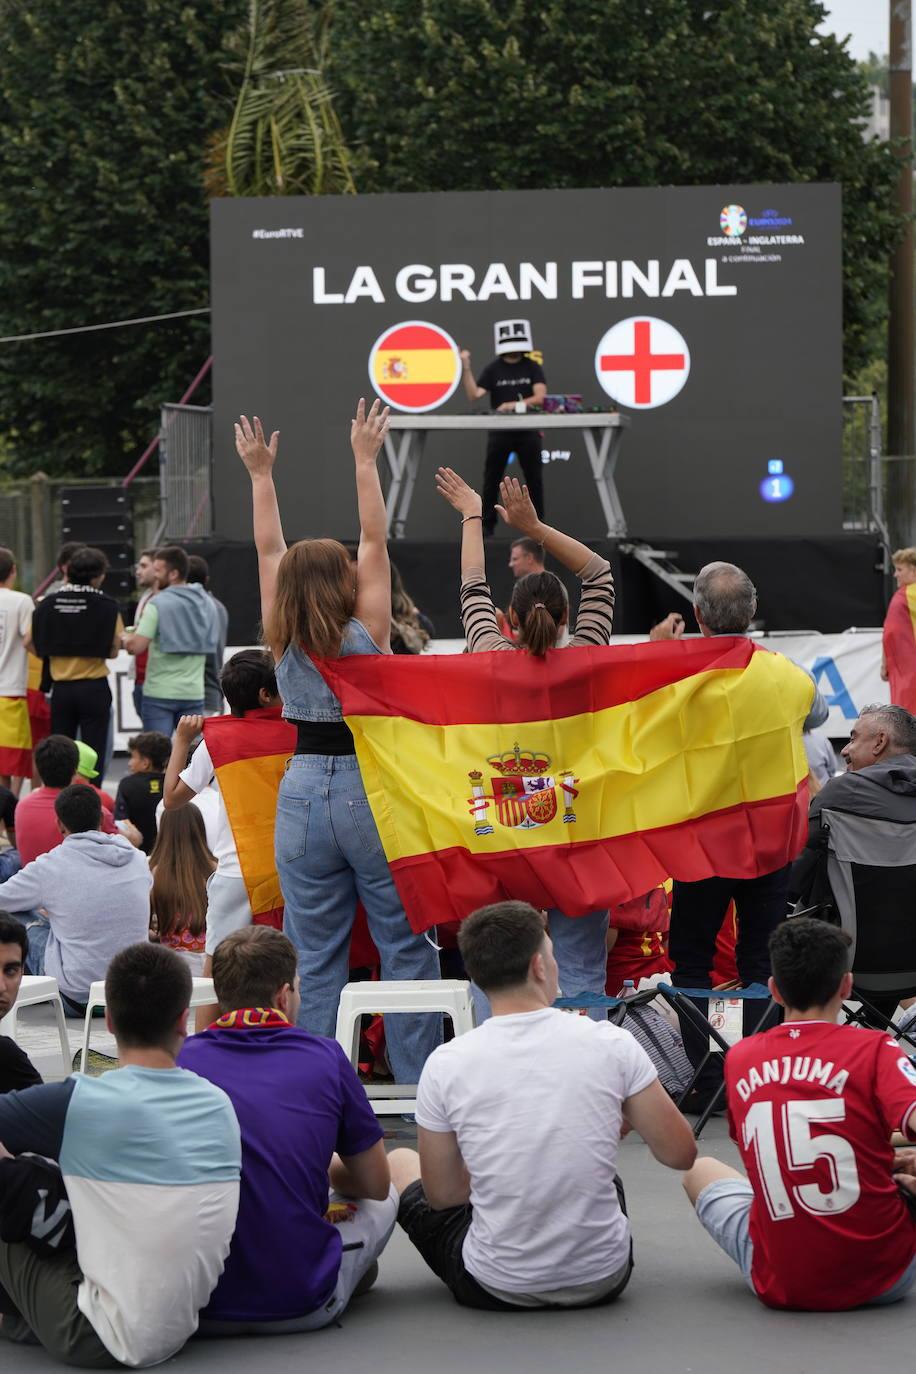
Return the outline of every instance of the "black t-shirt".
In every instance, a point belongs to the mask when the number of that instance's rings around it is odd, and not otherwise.
[[[115,804],[115,820],[128,819],[139,829],[143,838],[142,848],[146,855],[150,853],[155,843],[157,834],[156,810],[163,797],[164,772],[146,772],[127,775],[119,784]]]
[[[0,1094],[11,1092],[42,1084],[43,1080],[22,1049],[10,1037],[0,1036]]]
[[[39,657],[80,657],[105,659],[111,656],[119,614],[118,602],[95,587],[66,585],[58,591],[46,597],[35,606],[32,622],[32,637],[35,654]]]
[[[535,384],[542,383],[546,385],[546,378],[543,368],[536,362],[523,355],[517,362],[508,362],[505,357],[498,357],[488,363],[477,378],[477,385],[490,392],[491,406],[494,411],[502,404],[528,398],[532,395]]]

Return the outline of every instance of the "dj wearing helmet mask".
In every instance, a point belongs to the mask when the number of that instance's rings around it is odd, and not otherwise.
[[[494,328],[496,357],[485,366],[475,382],[469,350],[461,350],[464,391],[471,401],[479,400],[489,393],[492,411],[504,413],[525,413],[530,406],[542,406],[547,393],[546,378],[542,366],[529,355],[533,347],[530,322],[525,319],[496,322]],[[536,430],[515,431],[503,428],[489,433],[482,493],[484,534],[492,535],[497,521],[495,506],[500,482],[511,452],[517,454],[531,499],[539,516],[544,516],[541,439]]]

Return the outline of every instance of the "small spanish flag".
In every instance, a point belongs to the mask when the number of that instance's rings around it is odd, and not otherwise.
[[[883,647],[890,687],[890,702],[916,713],[916,583],[899,587],[891,599],[883,629]]]
[[[371,352],[369,368],[372,384],[381,398],[397,410],[416,412],[428,411],[444,403],[455,391],[461,376],[460,356],[454,340],[437,326],[418,320],[396,325],[380,336]]]
[[[296,727],[281,718],[281,708],[277,706],[249,711],[242,717],[227,715],[205,719],[203,732],[236,844],[239,860],[255,923],[282,928],[283,902],[274,856],[274,835],[278,789],[288,761],[296,746]]]
[[[26,697],[0,696],[0,774],[23,779],[32,777],[32,738]]]
[[[671,877],[692,881],[714,876],[749,878],[781,868],[801,850],[807,833],[807,767],[801,728],[813,700],[814,686],[804,670],[742,637],[717,637],[669,643],[553,650],[540,659],[519,653],[419,657],[347,657],[318,665],[340,700],[354,738],[366,792],[408,920],[416,931],[465,916],[486,903],[513,897],[574,916],[630,901]]]
[[[29,651],[28,656],[27,702],[30,730],[30,745],[32,749],[50,734],[50,705],[47,697],[40,689],[44,668],[44,662]]]

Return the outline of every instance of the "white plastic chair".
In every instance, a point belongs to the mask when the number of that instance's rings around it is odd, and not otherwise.
[[[346,984],[340,996],[335,1037],[356,1069],[358,1062],[361,1017],[367,1014],[418,1013],[440,1013],[450,1016],[456,1037],[473,1029],[476,1023],[469,982],[460,980],[370,981]],[[381,1084],[364,1086],[376,1115],[414,1113],[416,1105],[416,1084]]]
[[[51,976],[23,975],[16,1001],[10,1011],[0,1022],[0,1033],[10,1036],[13,1040],[17,1039],[18,1014],[25,1007],[43,1004],[53,1005],[61,1047],[64,1077],[71,1073],[71,1053],[63,1007],[57,980]]]
[[[81,1051],[79,1072],[85,1073],[88,1059],[90,1037],[94,1009],[106,1007],[105,981],[92,982],[87,1002]],[[214,1003],[216,999],[212,978],[193,978],[190,1008]]]

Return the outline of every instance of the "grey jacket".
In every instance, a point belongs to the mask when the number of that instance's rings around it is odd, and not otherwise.
[[[876,819],[905,823],[916,822],[916,757],[909,755],[897,755],[856,771],[849,771],[829,780],[813,800],[809,810],[810,832],[820,831],[820,814],[825,809]]]
[[[789,896],[807,905],[828,907],[834,904],[826,863],[830,830],[824,814],[857,817],[887,823],[889,852],[897,851],[899,858],[904,858],[899,849],[899,837],[892,827],[900,825],[916,825],[916,756],[896,755],[857,771],[850,771],[830,779],[812,801],[809,810],[809,828],[806,846],[792,868],[789,885]],[[870,845],[881,844],[880,834],[871,827]],[[881,861],[876,850],[874,861]]]
[[[86,1003],[91,982],[104,979],[110,959],[125,946],[148,940],[152,878],[146,856],[122,836],[92,831],[66,836],[62,844],[34,860],[0,886],[0,907],[15,911],[40,908],[46,912],[51,928],[45,954],[45,973],[56,978],[62,992],[75,1003]]]
[[[210,654],[216,650],[219,636],[218,616],[213,600],[207,591],[200,584],[181,584],[168,587],[158,593],[154,602],[158,615],[158,648],[163,653],[188,654]]]

